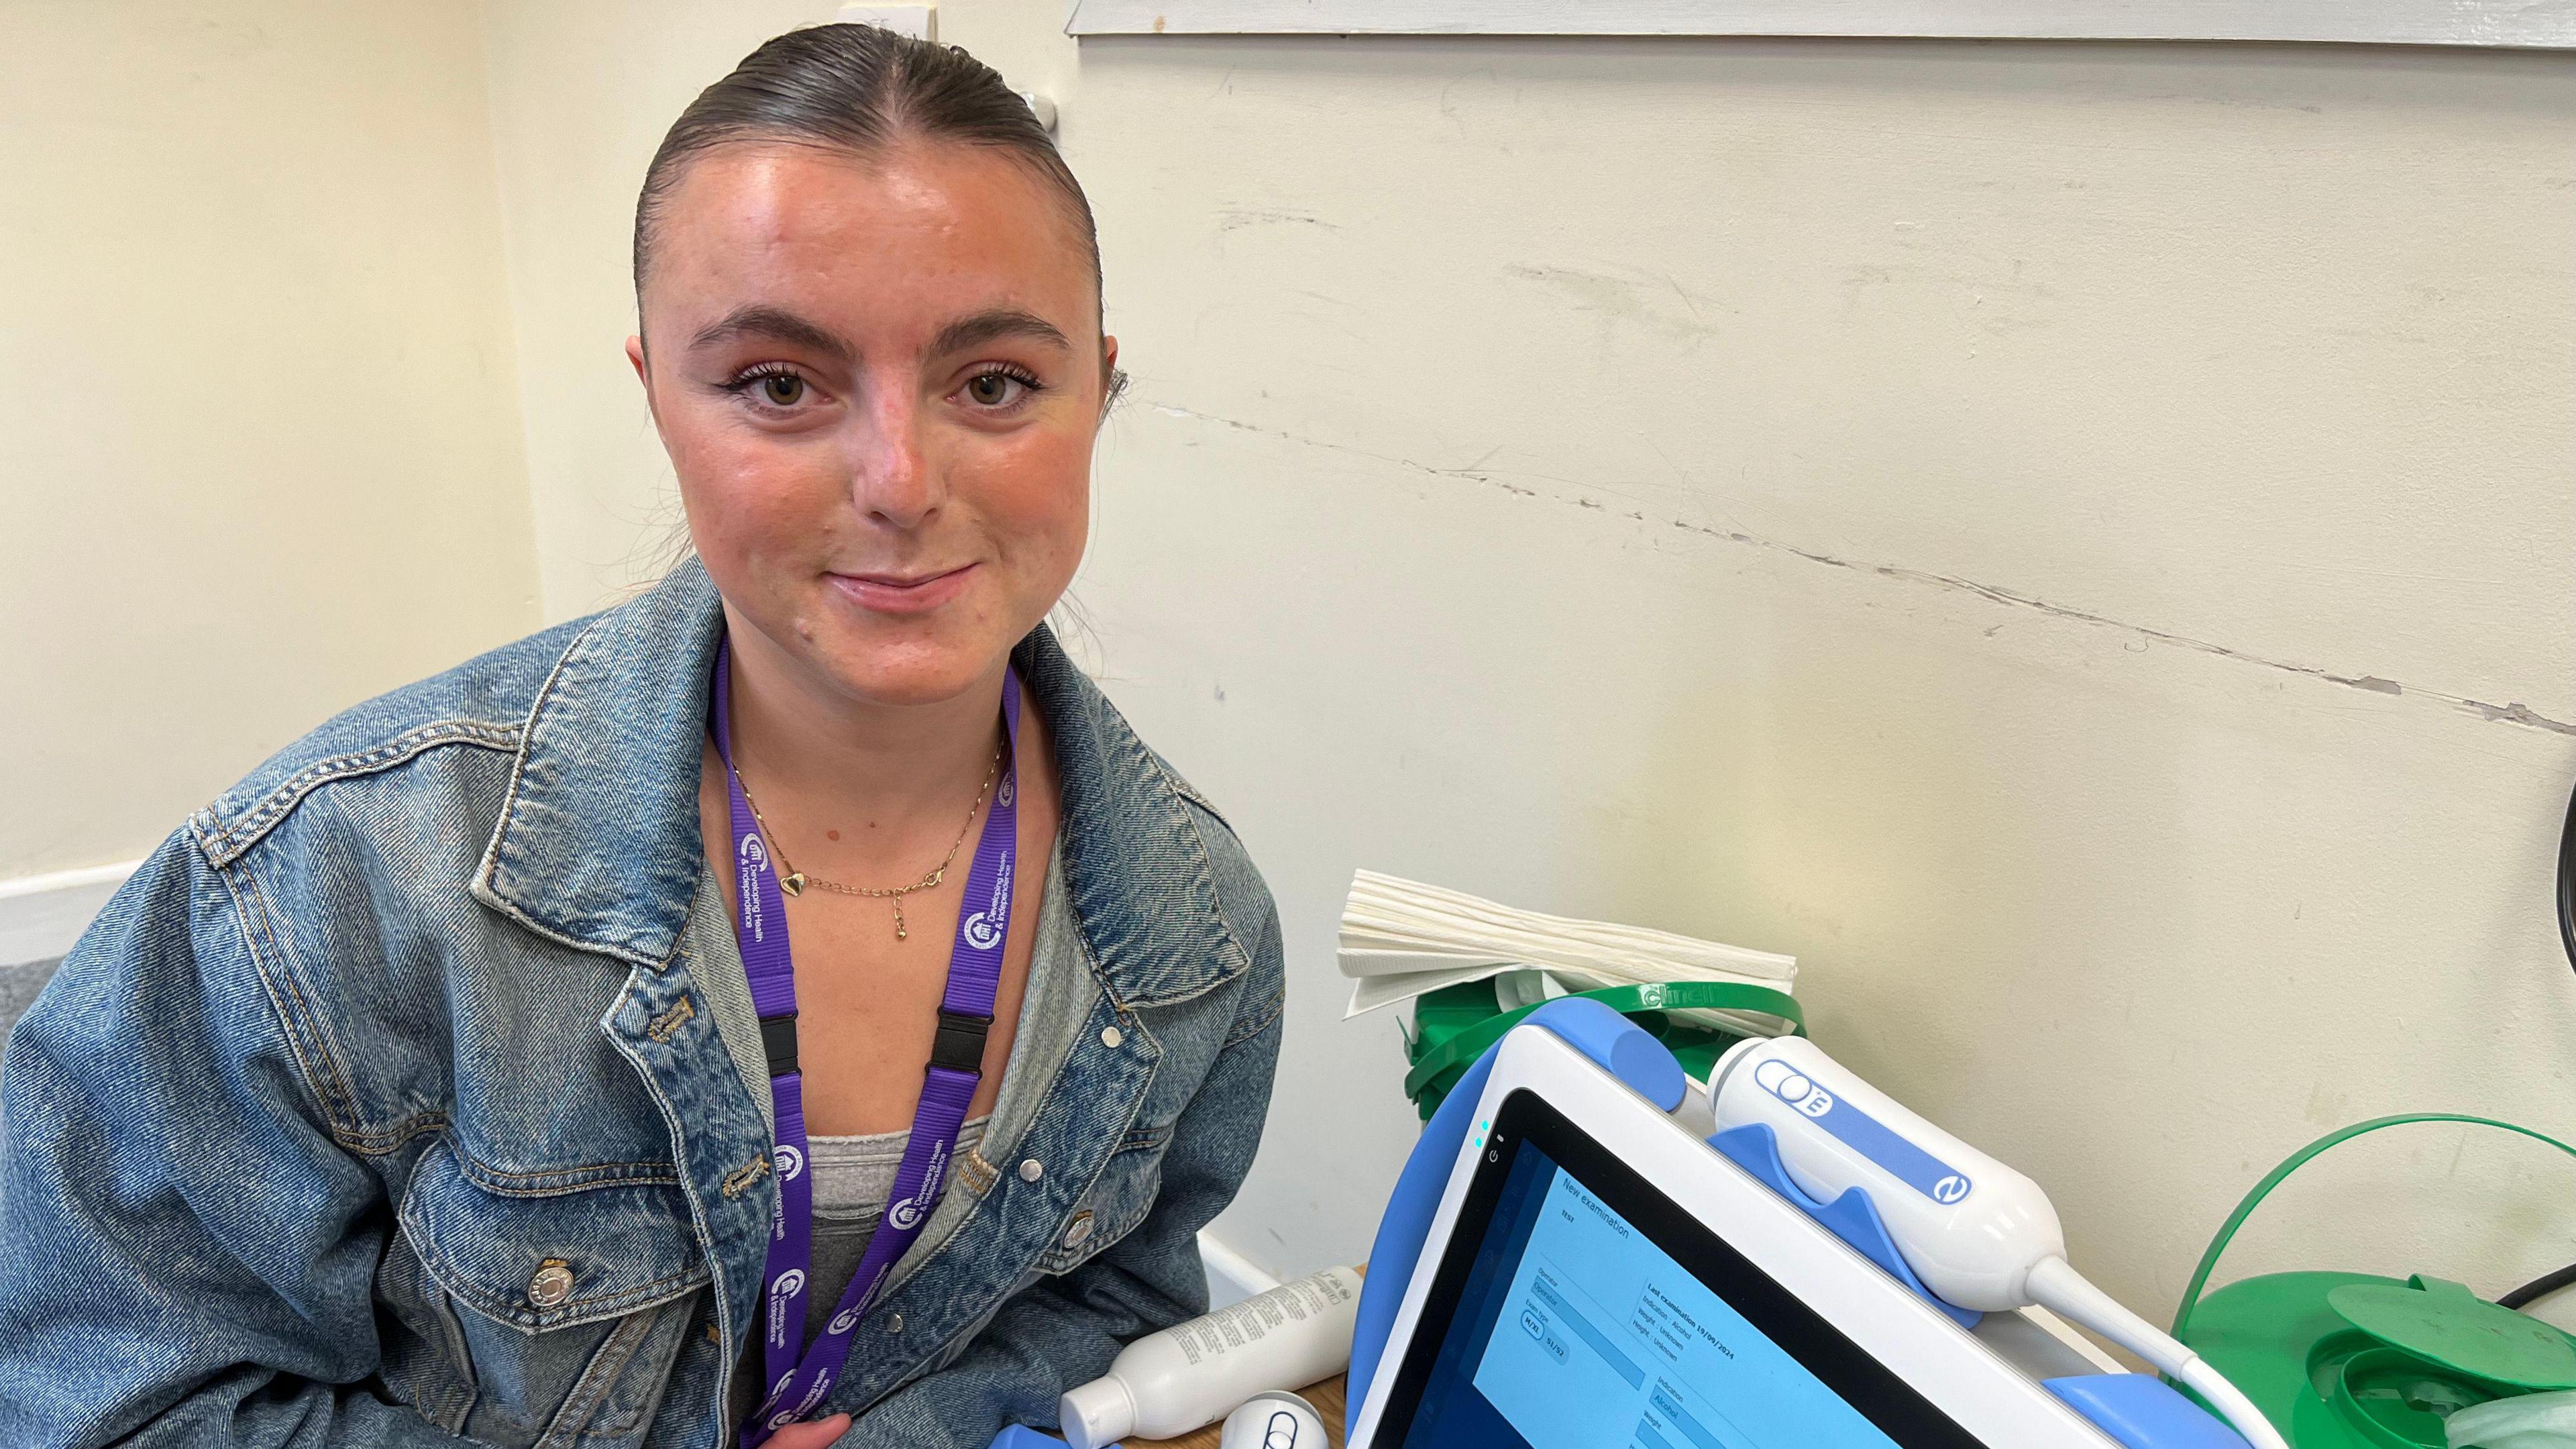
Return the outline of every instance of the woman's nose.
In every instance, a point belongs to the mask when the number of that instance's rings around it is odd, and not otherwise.
[[[875,388],[867,404],[858,410],[849,447],[853,501],[863,513],[898,528],[915,528],[937,511],[944,497],[925,452],[923,407],[908,387]]]

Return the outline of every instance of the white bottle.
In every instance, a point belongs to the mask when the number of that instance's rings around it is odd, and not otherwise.
[[[1063,1394],[1059,1408],[1061,1428],[1072,1449],[1103,1449],[1129,1434],[1165,1439],[1211,1424],[1262,1390],[1303,1387],[1348,1367],[1362,1279],[1354,1268],[1336,1267],[1130,1343],[1114,1361],[1107,1375]]]

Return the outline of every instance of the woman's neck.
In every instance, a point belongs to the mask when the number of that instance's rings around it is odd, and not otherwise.
[[[995,760],[1004,669],[998,660],[990,676],[951,700],[922,705],[887,705],[852,698],[830,686],[729,610],[733,762],[767,813],[814,825],[841,821],[883,836],[960,817]]]

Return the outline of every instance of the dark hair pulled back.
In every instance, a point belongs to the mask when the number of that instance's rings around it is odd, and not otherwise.
[[[907,37],[871,25],[829,24],[787,32],[760,46],[689,105],[667,133],[648,168],[637,205],[633,265],[639,305],[660,210],[692,158],[710,149],[735,143],[784,142],[826,146],[866,155],[911,138],[994,148],[1023,164],[1058,191],[1084,245],[1097,288],[1101,270],[1094,218],[1083,191],[1043,125],[997,72],[960,49]]]

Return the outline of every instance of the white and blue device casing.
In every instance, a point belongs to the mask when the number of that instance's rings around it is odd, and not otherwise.
[[[1553,1031],[1524,1025],[1499,1043],[1469,1120],[1490,1123],[1512,1092],[1529,1090],[1701,1221],[1961,1426],[1991,1444],[2027,1449],[2101,1449],[2112,1443],[2099,1429],[1945,1314],[1710,1147],[1677,1117],[1704,1117],[1708,1105],[1693,1092],[1673,1114],[1646,1100]],[[1367,1377],[1347,1439],[1353,1449],[1379,1449],[1377,1427],[1483,1151],[1484,1133],[1470,1130],[1458,1141],[1443,1192],[1409,1272],[1382,1346],[1367,1359],[1355,1352],[1353,1390]],[[1372,1289],[1387,1281],[1382,1267],[1373,1262]]]
[[[1937,1298],[1893,1243],[1872,1193],[1891,1199],[1895,1225],[1931,1246],[1917,1255],[1954,1292],[1985,1303],[2008,1297],[2033,1261],[2063,1247],[2054,1212],[2035,1183],[1914,1116],[1801,1041],[1747,1042],[1713,1073],[1718,1090],[1759,1088],[1769,1099],[1710,1100],[1654,1039],[1600,1004],[1577,999],[1547,1004],[1471,1066],[1432,1119],[1400,1175],[1371,1252],[1350,1367],[1351,1449],[1370,1449],[1486,1144],[1483,1127],[1513,1092],[1530,1089],[1815,1310],[1963,1428],[1993,1444],[2140,1449],[2247,1449],[2236,1432],[2153,1376],[2128,1373],[2042,1309],[1979,1312]],[[1792,1145],[1797,1171],[1785,1168],[1779,1143]],[[1902,1203],[1897,1187],[1914,1192],[1926,1206]],[[1782,1068],[1732,1074],[1777,1059]]]

